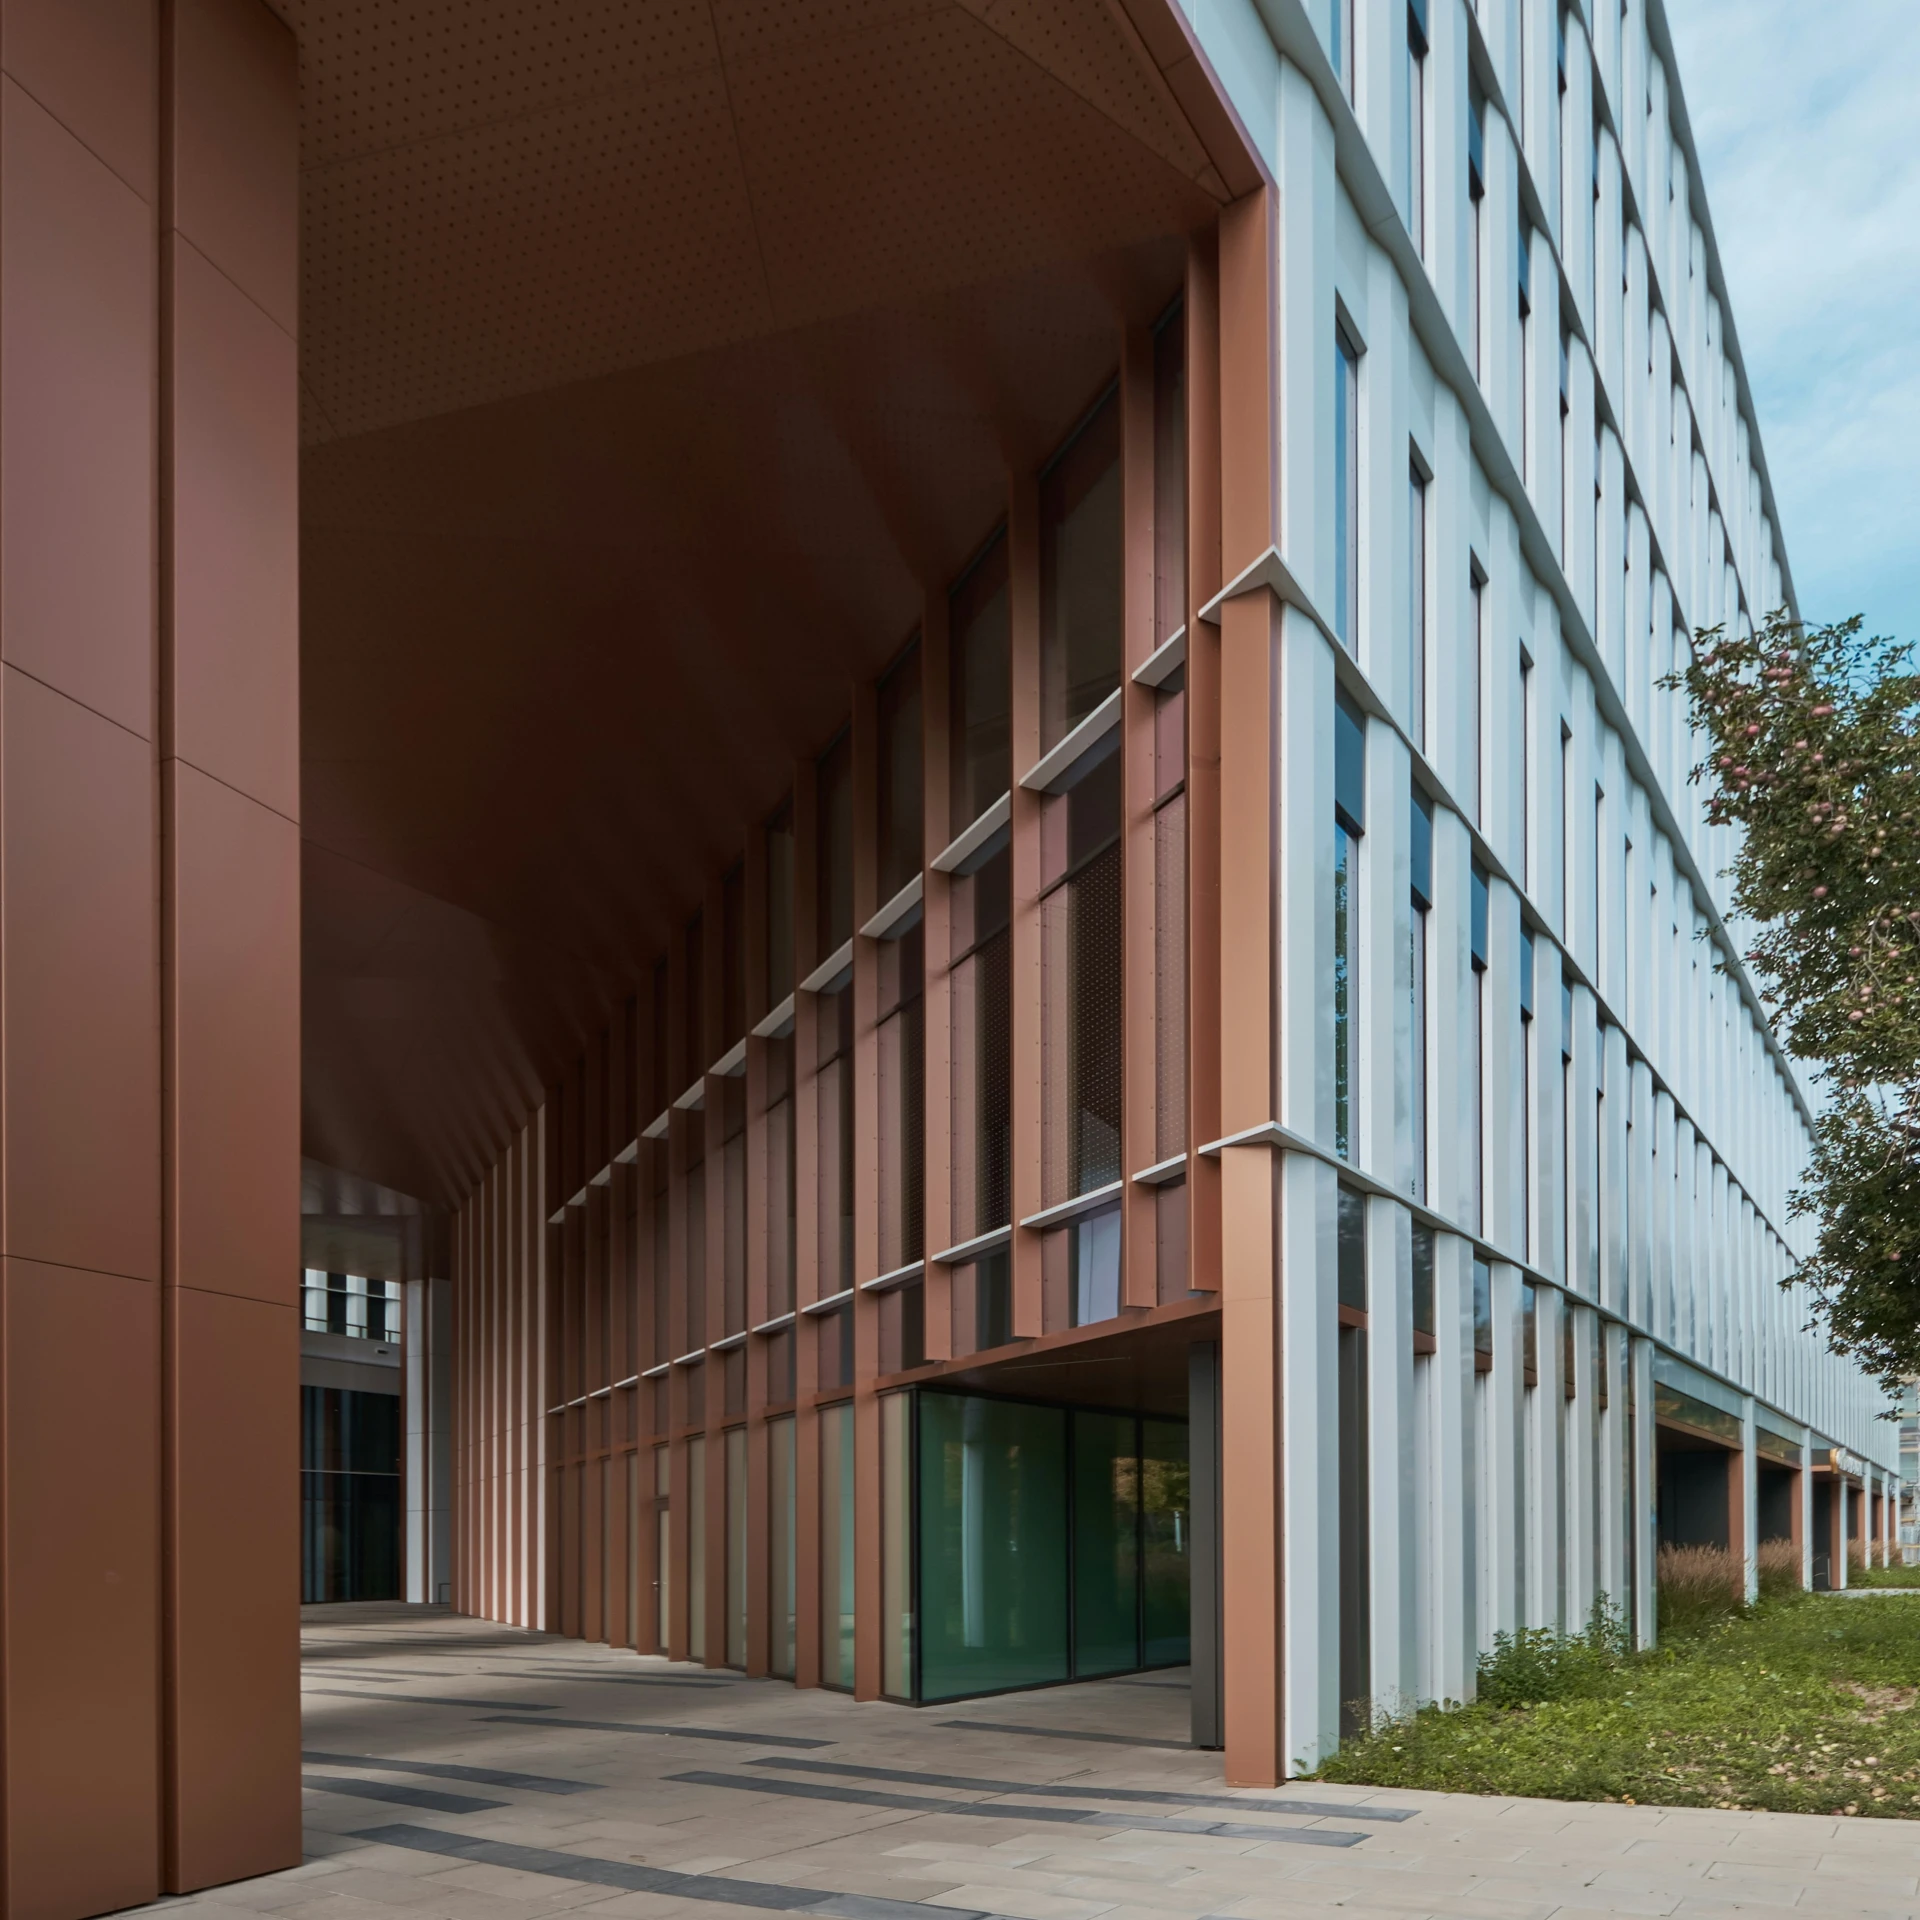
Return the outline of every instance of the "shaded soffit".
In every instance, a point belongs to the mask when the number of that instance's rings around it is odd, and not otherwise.
[[[302,644],[306,1151],[444,1206],[456,1202],[786,787],[792,760],[822,746],[866,678],[912,633],[922,594],[950,579],[1002,510],[1006,474],[1038,463],[1111,374],[1120,325],[1149,323],[1178,287],[1186,240],[1256,176],[1169,0],[550,0],[280,0],[302,44]]]

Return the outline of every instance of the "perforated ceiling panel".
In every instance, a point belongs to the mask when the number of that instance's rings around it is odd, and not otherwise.
[[[1008,472],[1032,471],[1113,373],[1122,327],[1152,321],[1179,283],[1187,244],[1251,164],[1210,121],[1203,138],[1174,101],[1197,98],[1174,0],[277,0],[301,39],[304,196],[302,251],[302,699],[307,1152],[442,1204],[455,1202],[651,953],[667,941],[885,659],[1005,508]]]
[[[653,362],[788,326],[1123,246],[1194,220],[1197,190],[1219,191],[1209,157],[1123,15],[1097,0],[537,0],[416,5],[404,0],[280,0],[301,42],[303,134],[302,352],[308,444]]]

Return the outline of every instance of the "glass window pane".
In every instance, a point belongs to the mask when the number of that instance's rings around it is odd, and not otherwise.
[[[1139,1555],[1138,1465],[1135,1419],[1130,1416],[1078,1409],[1073,1415],[1074,1666],[1077,1677],[1128,1670],[1139,1665],[1138,1559]]]
[[[1119,410],[1117,394],[1110,395],[1041,481],[1041,743],[1043,751],[1058,743],[1118,685],[1121,660],[1122,539]]]
[[[688,1518],[688,1658],[703,1662],[706,1656],[707,1539],[706,1520],[706,1445],[703,1437],[696,1436],[687,1440]]]
[[[821,1684],[850,1690],[854,1682],[854,1448],[853,1407],[845,1403],[822,1410],[819,1416],[820,1476]]]
[[[747,1663],[748,1556],[747,1437],[745,1428],[732,1428],[725,1433],[726,1601],[726,1665],[744,1669]]]
[[[1067,1679],[1066,1418],[1064,1410],[922,1391],[919,1403],[920,1574],[922,1698],[933,1700]]]
[[[768,1422],[769,1468],[769,1668],[775,1676],[792,1678],[795,1672],[796,1556],[796,1484],[793,1416],[788,1416]]]
[[[909,1699],[912,1691],[912,1587],[910,1570],[912,1513],[911,1464],[911,1424],[913,1395],[895,1392],[880,1399],[882,1466],[883,1693],[895,1699]]]
[[[1191,1550],[1189,1430],[1185,1421],[1144,1418],[1141,1423],[1140,1509],[1141,1513],[1143,1660],[1147,1666],[1186,1664],[1190,1657],[1190,1554]]]
[[[1007,578],[1007,550],[1004,535],[998,535],[953,592],[950,606],[951,710],[953,734],[950,826],[957,834],[1010,788],[1010,617]]]

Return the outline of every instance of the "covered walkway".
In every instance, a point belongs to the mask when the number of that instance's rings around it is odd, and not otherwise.
[[[1920,1905],[1912,1829],[1904,1823],[1497,1800],[1311,1785],[1264,1793],[1224,1788],[1219,1755],[1189,1748],[1184,1677],[1167,1672],[917,1710],[648,1658],[418,1607],[310,1607],[303,1628],[306,1860],[302,1867],[149,1909],[232,1918],[235,1909],[295,1920],[516,1920],[590,1906],[609,1920],[695,1913],[807,1912],[848,1920],[937,1920],[956,1914],[1044,1920],[1132,1920],[1315,1913],[1532,1917],[1608,1914],[1912,1914]]]

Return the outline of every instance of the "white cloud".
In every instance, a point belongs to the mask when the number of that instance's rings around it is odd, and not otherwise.
[[[1870,627],[1920,642],[1920,6],[1913,0],[1668,0],[1668,12],[1712,215],[1803,615],[1817,620],[1863,611]]]

